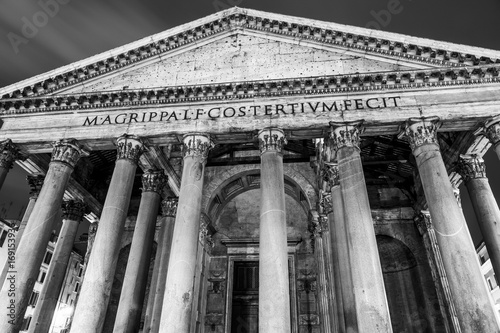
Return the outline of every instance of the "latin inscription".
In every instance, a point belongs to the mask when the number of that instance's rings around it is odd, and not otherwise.
[[[386,97],[363,99],[350,99],[338,100],[330,102],[307,102],[283,104],[248,105],[234,107],[230,106],[206,108],[188,109],[165,111],[131,112],[126,112],[115,115],[104,114],[99,116],[88,117],[83,121],[83,126],[90,126],[123,124],[153,122],[172,122],[184,120],[206,120],[224,118],[266,116],[277,117],[287,115],[292,115],[302,113],[315,113],[363,110],[383,109],[387,108],[398,107],[398,102],[402,97],[396,96],[394,97]]]

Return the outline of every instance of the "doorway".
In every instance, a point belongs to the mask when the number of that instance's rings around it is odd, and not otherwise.
[[[258,333],[258,302],[259,280],[259,265],[258,261],[235,261],[234,264],[233,285],[231,325],[231,333]]]

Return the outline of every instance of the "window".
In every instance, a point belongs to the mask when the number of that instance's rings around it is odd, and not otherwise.
[[[46,272],[42,270],[41,270],[39,274],[38,281],[39,283],[43,283],[46,277]]]
[[[75,285],[75,287],[74,292],[78,292],[79,288],[79,284],[78,281]]]
[[[78,277],[81,277],[83,272],[83,267],[80,267],[78,275]]]
[[[480,258],[480,263],[483,264],[486,262],[485,257],[481,255]]]
[[[39,292],[37,292],[33,291],[29,299],[28,305],[35,307],[39,296]]]
[[[44,263],[48,265],[49,265],[53,254],[51,253],[53,252],[47,251],[44,259],[43,262]]]
[[[64,303],[68,304],[70,300],[71,294],[67,294],[66,298],[66,302]]]
[[[29,329],[29,327],[32,317],[30,316],[25,318],[24,319],[21,327],[21,331],[24,331]]]
[[[492,290],[494,289],[492,282],[490,278],[488,278],[487,281],[491,291]]]
[[[3,230],[0,236],[0,247],[3,247],[3,245],[7,236],[8,232],[5,230]]]

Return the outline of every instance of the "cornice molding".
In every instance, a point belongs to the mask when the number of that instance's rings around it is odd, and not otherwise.
[[[156,105],[223,100],[240,100],[267,97],[307,95],[338,94],[345,94],[349,92],[364,92],[388,90],[399,90],[441,88],[454,86],[488,84],[500,82],[500,65],[490,65],[461,68],[443,68],[424,70],[417,70],[390,72],[380,72],[313,77],[270,80],[242,81],[236,82],[178,86],[159,89],[153,88],[146,90],[119,90],[94,93],[85,93],[50,96],[7,98],[0,99],[0,114],[6,115],[54,111],[100,109],[148,105]]]
[[[274,19],[277,15],[255,11],[237,8],[222,12],[213,20],[214,16],[196,21],[198,25],[189,24],[182,26],[186,30],[172,29],[170,35],[162,33],[143,40],[144,44],[140,46],[136,43],[120,48],[82,62],[80,67],[73,66],[71,70],[65,71],[51,71],[52,76],[42,75],[38,82],[22,87],[23,82],[17,85],[12,85],[12,89],[23,87],[13,91],[9,91],[9,87],[0,91],[4,94],[3,98],[11,98],[34,97],[53,93],[58,90],[70,87],[97,77],[151,58],[189,44],[198,43],[203,39],[226,32],[247,30],[287,37],[296,40],[305,40],[323,45],[346,48],[363,52],[385,56],[390,56],[437,66],[459,67],[491,64],[500,62],[499,58],[493,58],[479,54],[467,54],[460,51],[442,49],[435,47],[390,40],[403,35],[391,34],[389,38],[385,38],[371,34],[369,30],[345,26],[341,27],[354,30],[359,33],[351,33],[338,29],[342,26],[333,23],[321,24],[317,21],[283,16],[282,19],[293,20],[299,23]],[[416,42],[419,38],[407,38]],[[479,52],[480,48],[471,50]],[[329,24],[331,29],[326,28]]]

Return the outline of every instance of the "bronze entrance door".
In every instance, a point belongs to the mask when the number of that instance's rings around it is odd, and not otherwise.
[[[231,327],[231,333],[258,333],[258,299],[259,277],[258,261],[236,261],[234,264],[232,304]]]

